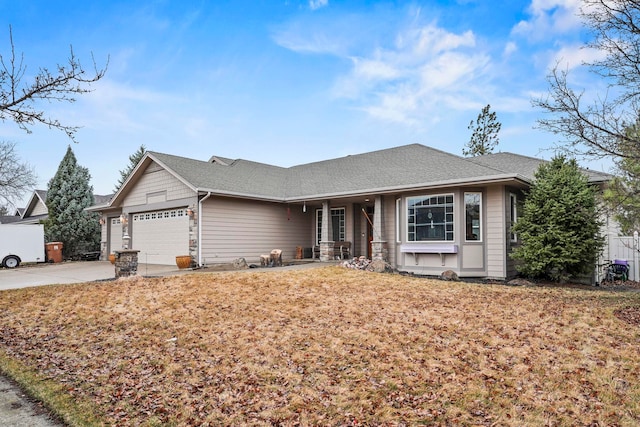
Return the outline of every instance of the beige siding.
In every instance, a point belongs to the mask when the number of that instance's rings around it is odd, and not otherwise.
[[[32,212],[31,212],[29,216],[34,216],[47,214],[48,210],[45,204],[38,200],[38,201]]]
[[[505,205],[505,190],[503,186],[492,186],[487,189],[486,198],[487,207],[486,234],[487,264],[487,273],[489,277],[502,278],[506,278],[506,238],[507,240],[505,225],[506,218]]]
[[[395,265],[396,259],[396,196],[388,196],[383,198],[383,234],[382,239],[387,242],[387,260],[391,265]]]
[[[249,263],[259,263],[259,255],[268,253],[273,249],[283,249],[283,259],[294,259],[297,246],[310,247],[314,244],[308,230],[314,229],[315,211],[308,208],[306,214],[296,207],[288,209],[287,204],[267,203],[245,200],[216,197],[212,197],[204,202],[202,217],[202,263],[207,264],[225,263],[241,257]]]
[[[190,197],[194,196],[194,191],[165,170],[152,163],[145,171],[143,175],[140,179],[126,196],[123,202],[123,206],[133,206],[144,205],[150,203],[156,203],[162,201],[162,197],[166,200],[172,200]]]

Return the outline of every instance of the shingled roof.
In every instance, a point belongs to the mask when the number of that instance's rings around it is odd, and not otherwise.
[[[216,194],[225,194],[242,197],[279,201],[292,201],[388,192],[403,190],[452,185],[467,185],[476,183],[518,180],[529,184],[534,176],[517,168],[505,167],[499,159],[482,161],[462,157],[419,144],[413,144],[285,168],[241,159],[233,160],[214,156],[208,162],[149,151],[148,156],[179,178],[195,191],[210,191]]]
[[[129,179],[143,172],[143,165],[154,161],[196,192],[209,192],[213,194],[279,202],[296,202],[308,200],[376,194],[451,186],[473,185],[500,182],[532,184],[536,169],[545,160],[509,153],[500,153],[470,158],[462,157],[419,144],[412,144],[398,147],[294,166],[287,168],[240,159],[231,159],[215,156],[206,161],[198,160],[156,152],[148,152]],[[584,169],[590,181],[596,183],[608,181],[611,175]],[[118,203],[122,190],[126,192],[127,182],[108,204]]]
[[[535,173],[538,169],[540,165],[548,161],[540,159],[511,153],[507,152],[490,154],[474,157],[468,159],[474,163],[508,172],[518,173],[532,182],[535,178]],[[594,183],[599,183],[608,181],[612,179],[612,175],[602,172],[581,168],[582,172],[588,177],[589,182]]]

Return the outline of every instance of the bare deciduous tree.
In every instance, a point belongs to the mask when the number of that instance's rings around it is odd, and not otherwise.
[[[600,76],[607,85],[608,90],[593,101],[584,101],[584,89],[575,89],[568,83],[568,72],[556,65],[548,77],[550,88],[547,96],[533,100],[533,105],[539,107],[550,115],[538,121],[541,128],[564,136],[568,144],[561,147],[574,156],[597,158],[611,156],[618,159],[637,155],[640,151],[623,149],[627,143],[640,147],[640,140],[626,131],[629,126],[635,123],[640,114],[640,2],[625,0],[584,0],[581,11],[581,17],[593,36],[591,40],[585,47],[601,52],[601,59],[583,64],[590,72]]]
[[[0,142],[0,205],[12,205],[14,201],[19,199],[36,185],[36,176],[32,168],[27,164],[21,162],[15,150],[15,143],[4,142]]]
[[[98,81],[105,75],[106,67],[99,70],[94,59],[92,74],[87,74],[71,47],[69,57],[66,64],[62,65],[58,64],[54,72],[42,66],[34,76],[27,80],[27,67],[25,63],[23,54],[17,55],[15,49],[11,27],[9,28],[10,50],[8,55],[0,55],[0,121],[11,120],[29,134],[33,125],[40,124],[65,132],[68,137],[75,142],[75,133],[80,127],[62,123],[58,119],[50,117],[39,105],[40,101],[57,101],[74,102],[76,95],[90,92],[90,84]]]
[[[106,68],[99,69],[93,60],[93,73],[87,74],[71,48],[69,57],[65,65],[57,65],[55,71],[42,67],[29,79],[23,53],[17,56],[13,39],[12,29],[9,27],[10,50],[8,55],[3,55],[0,51],[0,122],[12,121],[25,131],[31,134],[31,127],[39,123],[62,131],[75,143],[75,134],[80,127],[62,123],[58,119],[48,116],[40,105],[42,101],[74,102],[76,95],[91,92],[90,85],[105,76]],[[0,204],[12,205],[14,201],[19,199],[36,184],[36,176],[32,168],[21,162],[15,150],[16,143],[0,142]]]

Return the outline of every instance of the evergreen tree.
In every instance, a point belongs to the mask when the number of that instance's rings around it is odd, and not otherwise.
[[[620,142],[619,148],[623,156],[618,159],[617,164],[617,169],[618,175],[610,183],[604,194],[604,199],[615,214],[615,218],[620,225],[622,233],[626,235],[631,235],[635,231],[640,231],[640,148],[637,143],[630,142],[633,140],[640,140],[640,119],[638,119],[634,125],[630,126],[626,129],[626,134],[629,140]]]
[[[595,188],[588,183],[587,178],[579,169],[575,160],[568,160],[562,155],[540,166],[535,175],[535,180],[524,203],[522,214],[513,228],[522,244],[513,251],[512,257],[521,262],[518,268],[526,276],[560,281],[565,280],[592,272],[604,242],[600,234],[600,221],[598,217]]]
[[[47,241],[59,241],[63,243],[63,252],[66,258],[73,258],[84,252],[99,250],[100,238],[100,228],[97,214],[83,210],[94,204],[93,188],[89,185],[90,177],[88,169],[77,164],[76,158],[70,146],[67,151],[59,166],[55,176],[49,181],[47,197],[48,219],[45,223],[45,232]]]
[[[114,191],[117,192],[121,187],[135,168],[146,152],[146,147],[143,145],[141,145],[136,152],[129,156],[129,160],[130,162],[128,166],[124,170],[120,170],[120,177],[115,187]]]
[[[499,142],[498,134],[501,128],[501,124],[497,119],[496,113],[490,111],[490,104],[486,105],[478,116],[475,122],[472,120],[467,128],[473,132],[470,139],[463,151],[463,156],[477,156],[492,153]]]

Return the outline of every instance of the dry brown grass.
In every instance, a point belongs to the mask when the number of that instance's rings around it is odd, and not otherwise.
[[[0,354],[35,371],[44,384],[61,384],[74,402],[91,404],[93,413],[107,425],[412,425],[420,424],[461,425],[638,425],[640,421],[640,329],[615,317],[616,310],[640,306],[640,293],[538,287],[526,288],[445,282],[362,272],[334,267],[310,271],[206,274],[27,289],[0,292]],[[82,424],[81,415],[66,415],[70,423]]]

